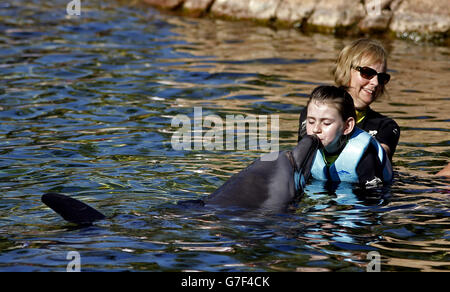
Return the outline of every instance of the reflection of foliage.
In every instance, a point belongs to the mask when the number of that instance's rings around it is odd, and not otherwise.
[[[0,255],[3,252],[8,250],[12,248],[15,244],[11,241],[4,237],[0,237]]]
[[[98,146],[93,143],[84,143],[79,146],[78,152],[82,155],[86,157],[95,157],[97,152],[99,151]]]

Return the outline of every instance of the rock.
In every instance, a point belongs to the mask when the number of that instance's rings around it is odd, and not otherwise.
[[[391,3],[399,1],[397,0],[366,0],[364,6],[366,12],[366,16],[358,25],[360,31],[365,33],[376,32],[383,32],[387,30],[393,14],[390,7]]]
[[[390,10],[395,11],[396,11],[402,2],[404,0],[394,0],[390,3],[389,8],[390,6]]]
[[[185,14],[200,16],[207,14],[232,19],[248,19],[260,21],[274,22],[278,25],[294,25],[306,30],[334,33],[352,34],[393,31],[398,37],[417,39],[416,37],[447,42],[450,28],[450,9],[449,0],[140,0],[146,3],[163,9],[176,10]]]
[[[209,13],[210,8],[214,1],[215,0],[184,0],[183,9],[184,12],[189,15],[195,17],[200,17]]]
[[[383,10],[378,14],[367,14],[365,18],[358,24],[359,30],[365,33],[376,32],[383,32],[387,30],[389,26],[389,24],[393,14],[392,11],[388,10]]]
[[[275,15],[275,11],[280,1],[281,0],[215,0],[211,8],[211,12],[215,15],[220,16],[226,16],[238,19],[246,19],[267,20],[271,20]]]
[[[159,7],[165,9],[174,9],[182,5],[184,1],[185,0],[142,0],[143,2],[153,6]]]
[[[320,0],[316,5],[315,9],[311,16],[308,20],[308,24],[319,27],[336,28],[349,27],[358,23],[365,15],[365,10],[363,5],[360,1],[348,0]]]
[[[276,19],[282,22],[293,23],[301,23],[305,21],[310,17],[314,10],[316,6],[317,0],[292,0],[288,1],[281,1],[276,11]]]
[[[367,16],[374,18],[380,15],[384,9],[390,9],[390,5],[393,1],[393,0],[365,0],[364,3],[364,7],[366,11]],[[394,3],[395,2],[399,0],[394,0]]]
[[[184,0],[184,3],[183,8],[184,8],[191,11],[205,11],[210,8],[214,0]]]
[[[418,0],[403,0],[394,13],[389,28],[401,36],[409,37],[409,35],[429,35],[427,36],[440,35],[447,36],[450,28],[450,6],[448,0],[438,0],[434,1]]]

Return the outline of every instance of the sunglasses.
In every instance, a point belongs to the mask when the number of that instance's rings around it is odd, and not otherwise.
[[[369,80],[373,78],[373,77],[377,75],[378,77],[378,82],[383,85],[387,84],[388,83],[390,79],[390,75],[386,73],[379,73],[375,70],[369,67],[363,67],[357,66],[355,69],[360,72],[360,75],[364,78]]]

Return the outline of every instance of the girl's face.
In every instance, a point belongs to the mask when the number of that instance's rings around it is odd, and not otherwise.
[[[308,104],[306,130],[308,135],[316,135],[320,140],[322,144],[328,153],[335,153],[341,146],[339,142],[342,135],[347,135],[353,130],[354,124],[354,119],[350,117],[347,121],[343,121],[341,116],[336,107],[329,104],[313,100]]]
[[[359,71],[353,68],[351,70],[351,77],[348,91],[353,98],[356,109],[364,109],[368,107],[376,98],[380,93],[382,85],[378,83],[378,76],[375,76],[369,80],[362,77]],[[381,62],[366,66],[373,69],[379,73],[381,72],[385,72],[386,68]]]

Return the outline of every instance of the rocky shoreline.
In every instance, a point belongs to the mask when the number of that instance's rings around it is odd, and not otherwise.
[[[303,31],[320,32],[343,35],[386,34],[405,39],[410,39],[416,41],[430,41],[446,45],[449,45],[450,15],[450,6],[448,0],[139,0],[145,3],[158,8],[198,17],[206,16],[234,20],[251,20],[277,27],[294,27]]]

